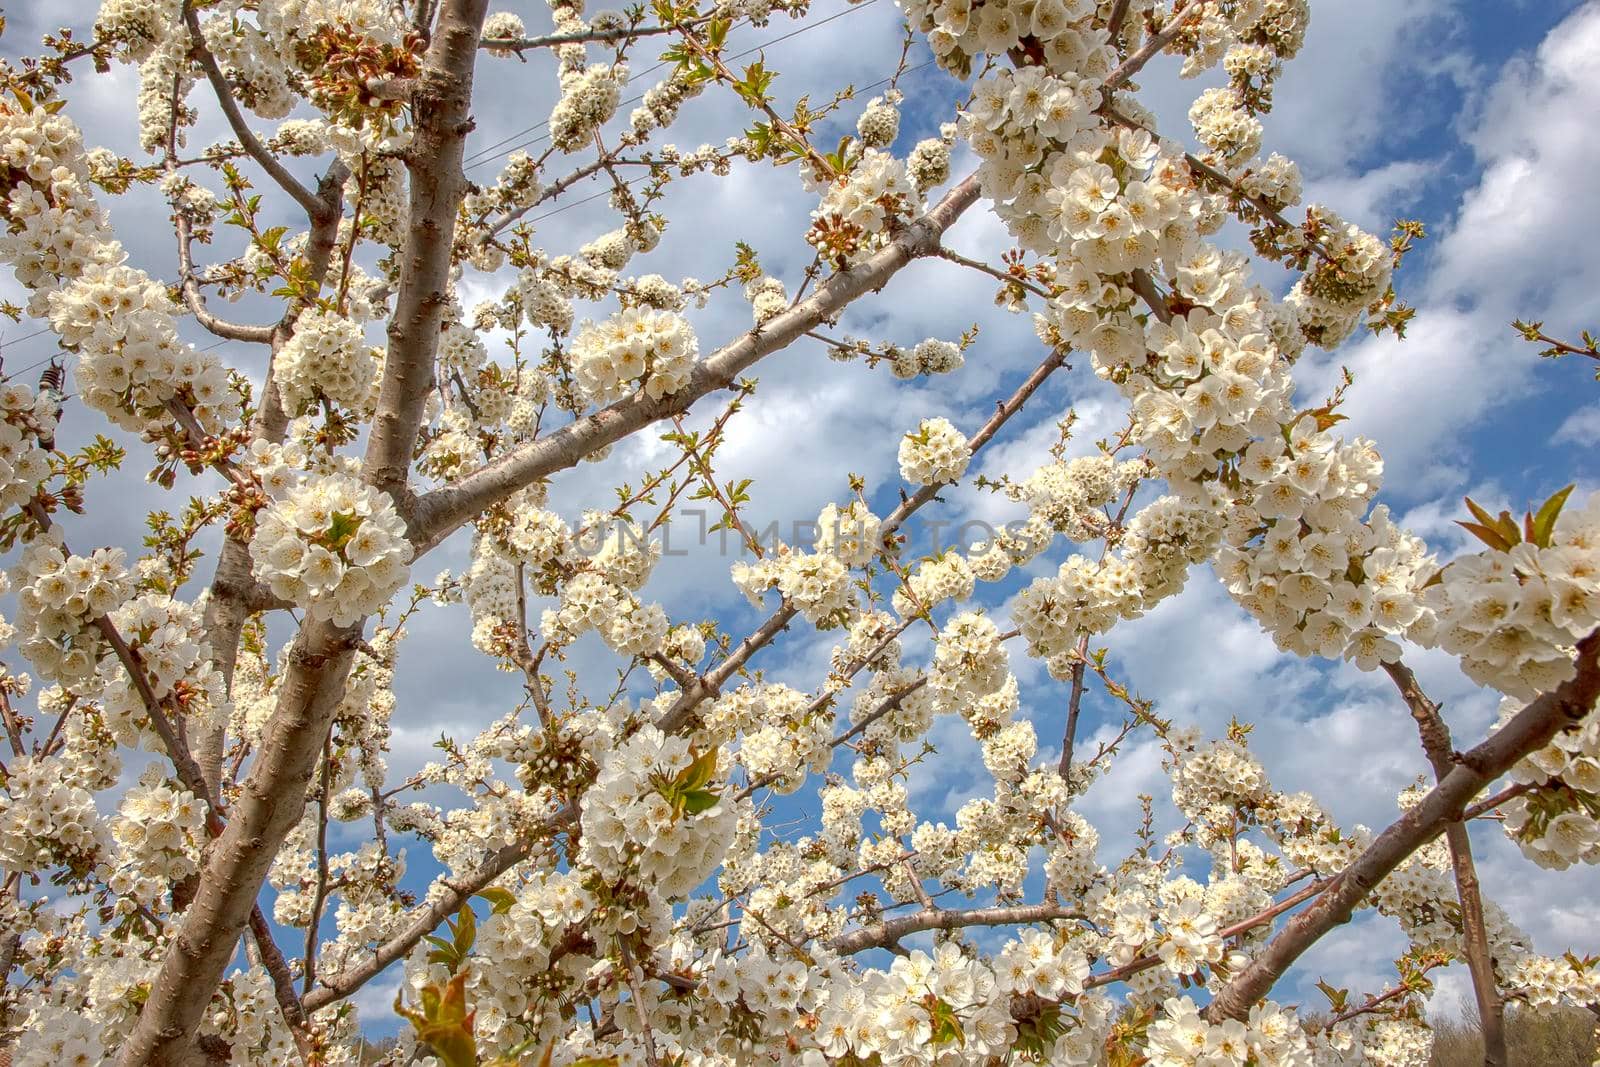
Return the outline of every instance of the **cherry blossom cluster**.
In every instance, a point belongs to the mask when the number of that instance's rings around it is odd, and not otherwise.
[[[950,173],[950,155],[956,129],[955,123],[946,123],[940,126],[941,134],[938,138],[927,138],[917,143],[907,157],[906,162],[908,175],[914,188],[924,195],[947,180]]]
[[[102,860],[111,847],[110,831],[96,810],[93,790],[104,788],[105,782],[86,777],[65,759],[36,759],[25,757],[11,761],[0,793],[0,855],[10,871],[36,871],[58,866],[85,874]]]
[[[148,593],[124,602],[106,615],[140,664],[144,681],[156,700],[182,707],[189,730],[197,730],[206,722],[217,723],[226,717],[226,689],[220,671],[212,664],[206,644],[201,607],[162,594]],[[145,694],[115,657],[108,656],[101,660],[97,682],[105,726],[119,743],[159,751],[161,741],[149,725]]]
[[[1546,545],[1533,540],[1455,558],[1439,574],[1439,581],[1424,589],[1423,599],[1432,612],[1427,626],[1412,635],[1421,642],[1437,645],[1461,659],[1463,670],[1475,681],[1527,701],[1573,676],[1570,647],[1600,625],[1600,494],[1592,494],[1582,506],[1566,506],[1556,518]]]
[[[360,324],[347,316],[323,311],[308,311],[300,316],[293,335],[276,355],[272,365],[274,382],[278,386],[284,407],[293,414],[301,413],[322,401],[356,411],[368,410],[374,398],[379,362],[370,346],[366,344]],[[445,354],[441,351],[441,362],[449,364]]]
[[[896,589],[891,599],[891,605],[896,613],[904,617],[914,616],[935,609],[947,601],[962,601],[972,596],[976,581],[975,573],[959,552],[949,550],[936,557],[924,560],[913,569],[908,580]]]
[[[58,414],[56,398],[45,388],[36,393],[21,383],[6,382],[0,385],[0,513],[8,513],[23,504],[33,496],[39,484],[49,473],[47,450],[42,444],[53,440]]]
[[[817,532],[814,543],[817,552],[834,555],[847,566],[856,567],[865,565],[875,557],[881,546],[881,521],[862,501],[853,501],[843,509],[835,504],[827,504],[819,514],[816,524]]]
[[[85,401],[125,428],[141,432],[169,421],[168,403],[187,405],[206,428],[214,430],[236,418],[240,406],[220,360],[179,340],[175,322],[177,311],[165,288],[140,269],[122,265],[125,256],[92,192],[89,162],[78,128],[61,113],[49,114],[42,105],[25,109],[0,104],[0,156],[7,164],[2,215],[7,231],[0,255],[31,293],[29,312],[47,319],[64,346],[77,352],[76,382]]]
[[[939,634],[929,678],[940,711],[961,713],[970,706],[1000,689],[1009,676],[1009,658],[1002,643],[999,628],[986,616],[972,612],[964,612],[951,618]]]
[[[707,734],[725,744],[742,738],[736,757],[752,778],[768,782],[778,793],[792,793],[805,783],[808,774],[823,771],[831,760],[832,715],[813,706],[809,696],[784,685],[742,686],[718,699],[707,713]]]
[[[1318,1061],[1305,1032],[1292,1015],[1269,1000],[1256,1006],[1247,1021],[1228,1020],[1216,1025],[1208,1022],[1190,996],[1168,998],[1161,1006],[1160,1015],[1151,1026],[1147,1050],[1152,1067],[1189,1067],[1200,1062],[1238,1064],[1253,1062],[1310,1067]],[[1383,1056],[1374,1062],[1399,1064],[1408,1061]]]
[[[91,689],[100,658],[110,650],[95,622],[122,604],[132,592],[132,581],[126,567],[126,555],[119,549],[98,549],[89,556],[68,555],[56,544],[42,540],[27,548],[10,576],[19,608],[15,624],[20,650],[42,675],[70,688],[87,685]]]
[[[1009,1002],[989,966],[962,953],[955,944],[940,945],[931,956],[919,950],[896,960],[887,971],[868,970],[854,989],[839,990],[823,1005],[818,1028],[832,1038],[821,1047],[825,1054],[841,1058],[850,1054],[865,1060],[875,1055],[885,1064],[927,1063],[930,1052],[935,1063],[969,1062],[971,1058],[1002,1054],[1011,1041]]]
[[[892,145],[897,136],[900,120],[899,104],[903,95],[897,90],[892,90],[886,95],[870,99],[865,106],[857,122],[857,132],[862,144],[869,148],[886,149]]]
[[[1040,467],[1024,481],[1010,488],[1010,495],[1026,504],[1032,515],[1040,519],[1056,532],[1075,542],[1084,542],[1106,535],[1110,522],[1104,507],[1137,485],[1146,472],[1145,464],[1136,460],[1117,462],[1105,455],[1092,455],[1051,463]]]
[[[380,609],[407,579],[412,553],[405,526],[388,495],[344,474],[305,479],[272,500],[256,517],[256,528],[249,545],[254,572],[278,596],[306,610],[311,615],[345,626]]]
[[[929,486],[957,482],[965,472],[972,456],[966,436],[948,420],[941,417],[923,420],[916,430],[903,436],[899,448],[899,464],[902,478],[913,484]]]
[[[127,429],[140,430],[170,421],[167,405],[175,401],[189,407],[205,427],[224,426],[238,412],[238,400],[219,361],[179,340],[175,326],[176,309],[164,286],[139,269],[126,266],[91,264],[65,287],[49,296],[49,321],[64,345],[77,351],[76,378],[84,399]]]
[[[140,135],[147,150],[176,153],[159,188],[202,245],[225,216],[252,232],[247,251],[168,286],[128,262],[91,190],[142,181],[50,107],[0,103],[0,253],[77,363],[80,393],[119,426],[162,439],[163,457],[204,453],[229,487],[191,510],[230,538],[211,598],[257,582],[250,604],[177,599],[191,530],[130,570],[116,549],[75,557],[46,532],[20,555],[14,640],[48,687],[0,668],[2,690],[59,719],[57,740],[7,757],[0,778],[0,866],[38,882],[0,905],[23,981],[0,996],[21,1032],[18,1063],[101,1062],[138,1026],[184,918],[182,893],[201,870],[208,804],[152,766],[111,806],[94,802],[122,779],[118,746],[161,747],[152,700],[222,778],[218,805],[249,804],[237,774],[272,738],[290,655],[258,611],[290,606],[345,627],[385,608],[405,583],[429,501],[517,470],[517,450],[543,474],[467,518],[471,561],[417,591],[409,611],[464,601],[476,647],[515,673],[528,698],[400,783],[386,782],[400,626],[390,613],[353,654],[302,817],[271,859],[272,918],[307,935],[297,974],[314,996],[398,942],[403,1002],[425,1004],[455,981],[483,1060],[541,1054],[551,1063],[1090,1064],[1113,1058],[1167,1065],[1423,1064],[1431,1041],[1414,991],[1323,1024],[1263,1000],[1240,1019],[1210,1018],[1185,990],[1215,991],[1268,943],[1281,894],[1344,870],[1376,835],[1338,826],[1314,797],[1275,789],[1240,724],[1214,740],[1158,719],[1087,642],[1175,595],[1203,562],[1283,649],[1374,667],[1399,661],[1402,640],[1445,648],[1517,710],[1572,676],[1573,646],[1600,624],[1600,496],[1445,568],[1378,504],[1383,462],[1370,441],[1338,437],[1336,405],[1298,397],[1290,372],[1307,346],[1342,342],[1392,298],[1393,249],[1323,206],[1305,207],[1296,164],[1262,151],[1273,80],[1305,40],[1305,0],[907,0],[906,14],[945,68],[973,84],[958,117],[900,158],[901,90],[870,99],[836,154],[793,153],[816,205],[806,237],[818,260],[796,292],[740,248],[736,265],[712,283],[647,273],[667,220],[653,208],[664,182],[757,158],[754,133],[691,150],[649,142],[724,73],[681,61],[620,117],[634,18],[553,0],[555,48],[522,48],[523,16],[498,12],[480,27],[490,56],[552,56],[560,82],[547,152],[520,152],[461,201],[438,310],[408,497],[376,490],[346,453],[374,417],[386,355],[365,340],[408,275],[399,255],[421,169],[404,148],[428,123],[415,64],[438,57],[396,6],[377,0],[229,0],[194,12],[172,0],[106,0],[96,27],[105,48],[138,66]],[[1001,303],[1024,309],[1057,364],[1070,347],[1128,403],[1127,431],[1091,455],[1067,459],[1065,441],[1029,473],[977,481],[1027,513],[978,544],[911,559],[891,528],[968,473],[979,439],[933,417],[899,440],[900,506],[880,519],[859,480],[818,516],[814,539],[735,562],[731,580],[780,632],[797,617],[834,636],[815,692],[773,681],[748,646],[643,598],[664,546],[654,538],[685,490],[722,498],[698,455],[619,485],[617,509],[564,520],[546,478],[568,417],[607,419],[700,391],[699,342],[684,313],[724,291],[761,345],[775,319],[804,318],[824,285],[900,239],[949,172],[958,137],[978,159],[978,186],[1014,242]],[[186,149],[205,53],[271,152],[331,159],[341,218],[261,235],[252,197],[232,201],[188,176],[258,151],[246,142]],[[1510,836],[1540,865],[1600,861],[1600,720],[1590,715],[1517,765],[1502,810]],[[317,1061],[359,1063],[361,1022],[335,1002],[294,1036],[259,952],[206,1004],[201,1039],[241,1063]],[[196,283],[224,298],[297,288],[317,258],[331,264],[315,297],[291,295],[255,420],[240,428],[243,381],[178,337]],[[1156,734],[1182,827],[1116,857],[1074,805],[1136,731]],[[1410,855],[1366,900],[1401,929],[1411,960],[1463,960],[1472,948],[1445,845]],[[1490,901],[1485,930],[1500,989],[1536,1008],[1600,998],[1596,963],[1541,954]],[[1018,636],[1053,678],[1127,707],[1127,726],[1043,749],[1005,642]],[[60,395],[0,384],[0,509],[38,494]],[[1184,76],[1222,69],[1189,109],[1201,156],[1161,137],[1131,91],[1152,32],[1184,55]],[[533,248],[528,211],[603,168],[617,215],[565,249]],[[916,770],[945,744],[945,725],[972,736],[985,775],[944,822],[925,815]],[[824,341],[835,358],[886,364],[901,381],[962,369],[976,329],[958,342]],[[683,56],[720,39],[722,19],[757,25],[805,3],[729,0],[670,27]],[[1260,252],[1298,274],[1280,300],[1214,239],[1232,213]],[[816,783],[818,812],[801,832],[775,831],[764,798]],[[587,633],[623,664],[612,696],[596,703],[581,669]],[[413,899],[399,835],[420,843],[447,874]],[[455,942],[415,939],[417,909],[453,910]],[[1021,567],[1020,592],[995,615],[971,601]],[[329,822],[372,828],[374,839],[329,846]],[[592,149],[603,157],[558,178],[546,162]],[[396,1057],[444,1061],[408,1032]],[[545,673],[570,668],[565,707]],[[1043,902],[1005,917],[1043,877]]]
[[[1559,733],[1550,743],[1514,766],[1509,778],[1529,790],[1503,804],[1505,831],[1531,860],[1546,868],[1565,869],[1575,863],[1600,863],[1600,717],[1590,713],[1576,728]],[[1509,696],[1501,705],[1502,724],[1523,707],[1525,702]]]
[[[621,89],[628,79],[627,66],[595,65],[563,74],[560,97],[549,119],[552,142],[563,151],[571,152],[588,144],[594,132],[616,112],[621,96]]]
[[[633,308],[619,312],[600,324],[585,324],[573,341],[570,356],[574,374],[581,389],[592,403],[604,404],[626,397],[637,387],[654,400],[678,391],[687,383],[698,353],[698,342],[686,319],[675,313]]]
[[[849,562],[832,547],[819,546],[819,552],[807,553],[781,546],[779,551],[753,563],[737,562],[732,567],[733,583],[758,607],[764,591],[775,588],[809,620],[823,627],[836,625],[853,613],[856,597],[850,581]],[[819,542],[828,535],[819,533]]]
[[[856,160],[848,172],[841,174],[828,184],[818,207],[813,213],[813,222],[806,239],[824,256],[843,266],[859,262],[888,243],[897,228],[920,208],[923,198],[912,180],[905,163],[881,149],[868,149]]]
[[[138,785],[128,791],[124,797],[111,831],[117,846],[117,868],[107,883],[119,896],[118,907],[125,911],[133,911],[139,904],[154,905],[171,885],[183,881],[196,871],[204,838],[205,804],[190,793],[175,789],[148,770]]]
[[[713,873],[728,846],[736,815],[734,805],[720,797],[713,783],[718,754],[694,752],[688,739],[667,736],[647,725],[608,755],[600,774],[582,800],[582,842],[579,859],[611,881],[630,877],[670,898],[685,896]],[[708,758],[713,766],[703,777],[695,773]]]
[[[746,299],[750,301],[755,325],[760,326],[781,314],[789,308],[790,302],[786,287],[780,280],[769,276],[764,276],[746,285],[745,290]]]
[[[1087,20],[1097,13],[1096,0],[1053,0],[1041,6],[1010,3],[985,4],[978,12],[949,0],[927,4],[921,0],[907,8],[907,18],[925,37],[942,66],[965,78],[978,55],[1005,56],[1028,38],[1041,50],[1044,63],[1053,68],[1073,68],[1082,64],[1085,45],[1077,30],[1088,29]],[[1108,65],[1099,71],[1102,75],[1110,70]]]

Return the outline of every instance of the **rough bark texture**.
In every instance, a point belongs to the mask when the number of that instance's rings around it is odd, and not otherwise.
[[[184,916],[134,1030],[123,1047],[118,1062],[123,1065],[184,1065],[199,1062],[194,1040],[197,1027],[247,925],[260,888],[284,838],[299,821],[321,743],[341,699],[360,628],[309,622],[297,636],[263,744],[225,829],[207,855],[194,900]]]
[[[427,397],[434,385],[434,362],[444,313],[458,210],[469,186],[463,171],[464,143],[471,126],[472,74],[488,0],[454,0],[443,7],[412,102],[416,133],[405,157],[410,177],[409,225],[399,256],[400,272],[395,310],[388,325],[388,349],[379,399],[366,454],[366,477],[372,484],[391,493],[398,502],[403,493]]]
[[[184,917],[136,1027],[118,1058],[123,1066],[201,1063],[194,1032],[245,928],[274,856],[302,813],[308,784],[340,699],[362,624],[340,627],[310,621],[296,637],[275,712],[227,828],[208,853],[194,901]],[[367,476],[371,482],[396,494],[403,489],[427,391],[431,383],[457,211],[467,185],[460,169],[472,89],[472,71],[487,0],[452,0],[444,6],[424,67],[415,107],[417,128],[411,159],[411,206],[395,315],[390,328],[391,347],[368,451]],[[296,197],[319,222],[328,202]]]

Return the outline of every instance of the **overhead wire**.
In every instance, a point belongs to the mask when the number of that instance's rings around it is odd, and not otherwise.
[[[530,225],[566,211],[579,207],[608,195],[613,191],[614,187],[601,190],[584,198],[564,204],[547,212],[524,220],[524,224]],[[907,68],[898,75],[903,76],[932,65],[936,60],[930,59]],[[896,79],[889,77],[862,87],[859,91],[864,93],[889,83]],[[625,180],[621,184],[630,188],[647,179],[648,175],[641,176]]]
[[[508,158],[515,152],[539,143],[548,138],[547,133],[500,151],[509,142],[547,126],[550,120],[546,119],[470,154],[463,169],[471,170],[493,161],[495,157]],[[726,57],[729,61],[740,59],[785,42],[875,4],[879,0],[863,0],[824,18],[801,26]],[[529,224],[541,221],[592,202],[610,194],[613,189],[605,189],[586,197],[567,203],[527,220]],[[59,349],[14,371],[0,368],[0,377],[9,378],[24,374],[62,357],[71,355],[70,351]],[[935,61],[930,59],[900,71],[896,76],[880,79],[856,91],[865,93],[889,83],[897,78],[929,66]],[[47,326],[9,341],[0,338],[0,356],[4,348],[51,332]],[[668,65],[667,61],[661,61],[633,76],[641,79]],[[646,94],[640,93],[621,102],[619,108],[641,101]],[[198,350],[205,352],[213,350],[228,342],[224,338]],[[647,174],[621,183],[630,188],[648,178]]]
[[[75,354],[74,350],[64,349],[59,349],[50,355],[37,360],[17,370],[11,370],[0,368],[0,379],[10,379],[29,372],[59,359],[64,363],[66,359]],[[228,343],[227,339],[219,339],[211,344],[196,350],[202,352],[210,352]],[[49,332],[47,331],[37,331],[36,333]]]
[[[464,165],[465,170],[470,171],[488,164],[497,157],[507,158],[515,152],[529,148],[546,140],[551,135],[544,133],[504,149],[506,143],[549,126],[549,120],[545,119],[469,155]],[[860,10],[871,6],[879,0],[863,0],[829,16],[810,23],[726,57],[730,61],[740,59],[789,40]],[[667,61],[662,61],[630,77],[630,81],[643,78],[668,65]],[[619,102],[619,109],[641,101],[646,94],[641,93]]]

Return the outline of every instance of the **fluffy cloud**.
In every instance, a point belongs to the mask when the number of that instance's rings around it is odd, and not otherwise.
[[[1508,326],[1515,317],[1544,319],[1552,332],[1576,328],[1600,279],[1588,238],[1600,224],[1600,189],[1591,178],[1600,166],[1600,144],[1579,129],[1600,107],[1600,86],[1584,74],[1600,56],[1600,8],[1588,4],[1553,29],[1533,56],[1514,59],[1494,82],[1464,139],[1480,169],[1430,250],[1424,280],[1404,291],[1420,308],[1405,342],[1388,335],[1361,340],[1322,360],[1301,381],[1307,396],[1322,395],[1345,365],[1357,375],[1345,409],[1351,430],[1373,436],[1386,454],[1389,490],[1409,495],[1427,493],[1463,480],[1463,441],[1498,406],[1527,395],[1536,375],[1552,371]]]
[[[1554,435],[1554,441],[1558,443],[1569,443],[1581,445],[1592,445],[1600,443],[1600,403],[1594,403],[1578,409],[1565,418]]]

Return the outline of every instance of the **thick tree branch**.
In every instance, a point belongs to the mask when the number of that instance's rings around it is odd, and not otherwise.
[[[1321,897],[1285,925],[1261,953],[1222,988],[1205,1012],[1210,1019],[1244,1018],[1292,964],[1333,927],[1348,921],[1356,906],[1388,875],[1416,850],[1438,835],[1449,822],[1457,821],[1472,798],[1521,759],[1549,742],[1556,734],[1577,725],[1593,710],[1600,693],[1600,630],[1578,642],[1575,677],[1531,703],[1479,745],[1460,756],[1446,777],[1421,801],[1388,827],[1335,881]]]
[[[404,243],[397,256],[400,267],[396,306],[388,327],[388,350],[365,460],[365,476],[370,483],[401,501],[427,397],[434,385],[434,362],[446,305],[458,210],[469,186],[463,171],[464,143],[472,127],[469,117],[477,44],[488,0],[454,0],[442,9],[412,102],[416,133],[405,158],[410,178],[409,219]]]
[[[411,514],[411,533],[419,556],[491,504],[537,480],[578,463],[587,454],[626,437],[649,424],[681,412],[708,393],[731,386],[746,369],[836,315],[857,297],[880,288],[912,259],[933,254],[944,231],[979,197],[978,183],[973,176],[955,186],[927,215],[911,224],[891,244],[862,263],[841,272],[822,285],[813,296],[720,349],[697,366],[687,385],[677,393],[653,400],[641,391],[515,450],[454,483],[431,492],[416,501]]]
[[[304,626],[293,644],[274,713],[266,729],[257,759],[236,803],[230,808],[230,822],[207,854],[194,900],[184,915],[134,1029],[122,1047],[117,1062],[125,1067],[185,1067],[193,1061],[194,1034],[255,907],[257,893],[285,837],[300,819],[318,753],[341,700],[359,629],[312,621]]]

